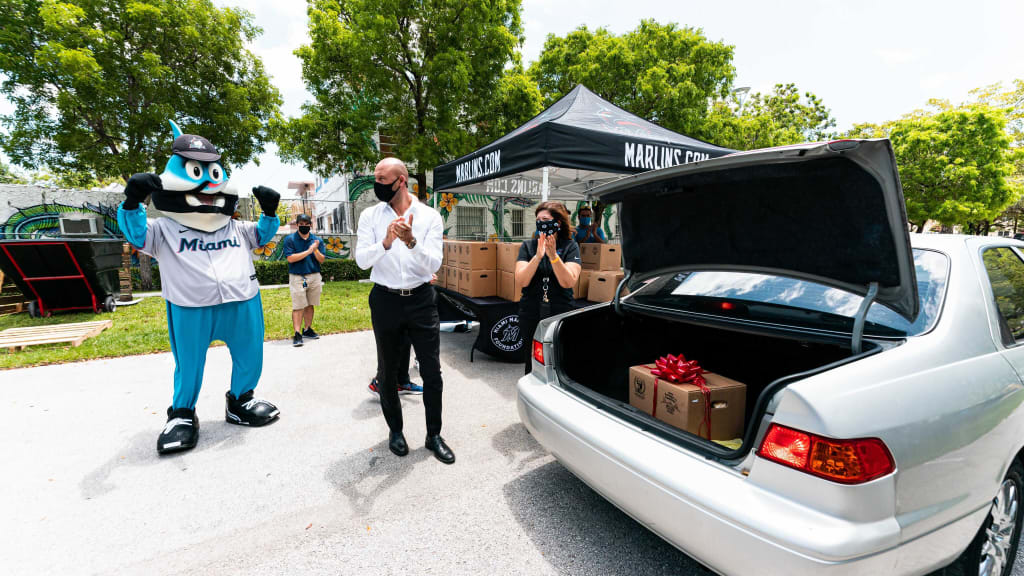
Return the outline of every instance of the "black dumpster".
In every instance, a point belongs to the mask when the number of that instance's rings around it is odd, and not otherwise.
[[[18,286],[27,299],[33,300],[28,307],[30,316],[48,316],[57,311],[75,310],[114,311],[120,287],[118,273],[121,263],[123,240],[110,238],[52,239],[39,238],[35,239],[0,239],[0,270]]]

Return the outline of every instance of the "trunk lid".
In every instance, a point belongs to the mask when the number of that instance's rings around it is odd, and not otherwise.
[[[627,177],[596,189],[591,196],[607,203],[621,202],[622,247],[625,271],[636,280],[671,272],[694,270],[735,270],[793,277],[828,285],[867,297],[873,283],[878,285],[876,300],[913,322],[918,313],[918,293],[903,196],[890,141],[884,140],[847,140],[750,151]]]

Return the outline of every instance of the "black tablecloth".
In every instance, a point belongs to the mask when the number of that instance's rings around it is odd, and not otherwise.
[[[533,336],[521,334],[519,328],[518,303],[494,297],[473,298],[445,288],[435,287],[438,295],[438,309],[440,320],[445,322],[469,320],[479,322],[479,331],[472,348],[485,353],[500,360],[511,362],[524,362],[523,344]],[[575,300],[574,307],[579,308],[595,304],[584,300]]]

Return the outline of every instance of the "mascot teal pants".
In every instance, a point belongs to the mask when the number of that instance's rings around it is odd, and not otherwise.
[[[256,387],[262,371],[264,328],[264,320],[261,299],[258,294],[247,301],[231,302],[205,307],[183,307],[167,302],[167,315],[170,344],[176,364],[174,375],[174,394],[172,408],[195,408],[202,383],[207,351],[213,340],[225,341],[232,359],[231,392],[236,398]]]

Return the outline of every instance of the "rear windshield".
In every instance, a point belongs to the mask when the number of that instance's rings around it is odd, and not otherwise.
[[[854,318],[862,301],[861,296],[839,289],[811,282],[784,277],[741,272],[701,271],[658,277],[637,291],[630,299],[633,303],[803,327],[851,332]],[[948,259],[943,253],[915,248],[913,252],[920,305],[918,317],[911,323],[892,310],[878,303],[872,305],[866,317],[865,334],[878,336],[912,336],[927,332],[936,323],[941,310],[949,268]]]

